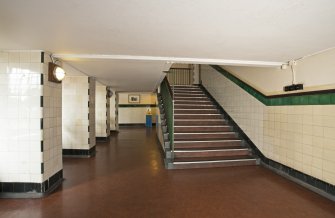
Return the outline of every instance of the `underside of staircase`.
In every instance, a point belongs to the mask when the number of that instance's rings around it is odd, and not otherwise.
[[[220,167],[254,165],[258,164],[258,159],[253,155],[251,150],[245,142],[228,122],[218,108],[218,107],[205,93],[199,86],[173,86],[174,98],[174,148],[168,151],[169,162],[167,160],[167,169],[174,169],[199,168]]]

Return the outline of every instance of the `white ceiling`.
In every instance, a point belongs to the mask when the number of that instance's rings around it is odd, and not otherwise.
[[[158,0],[97,0],[93,1],[71,0],[31,0],[27,1],[19,0],[0,0],[0,49],[37,49],[49,51],[55,54],[72,54],[72,56],[90,54],[95,59],[86,58],[78,60],[68,59],[69,63],[90,75],[96,76],[107,84],[111,84],[122,89],[153,90],[155,83],[162,75],[161,70],[164,66],[165,61],[108,60],[116,55],[133,56],[150,56],[147,60],[153,60],[156,56],[170,58],[187,58],[199,63],[207,63],[203,60],[214,59],[218,62],[226,60],[259,61],[263,63],[272,62],[283,62],[335,46],[335,30],[334,26],[335,14],[335,0],[256,0],[252,1],[242,0],[180,0],[176,1]],[[141,76],[153,78],[153,80],[140,82]],[[101,55],[105,55],[109,58],[98,61],[94,60]]]

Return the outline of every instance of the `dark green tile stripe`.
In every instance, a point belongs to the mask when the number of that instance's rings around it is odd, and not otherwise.
[[[119,104],[119,107],[125,107],[123,108],[132,107],[157,107],[157,105],[153,104],[148,105],[146,104]]]
[[[209,65],[216,70],[228,79],[253,96],[265,105],[268,106],[272,106],[295,105],[331,105],[335,104],[335,90],[328,90],[316,91],[300,93],[292,93],[288,94],[280,95],[267,96],[262,93],[244,82],[230,73],[219,66],[215,65]]]

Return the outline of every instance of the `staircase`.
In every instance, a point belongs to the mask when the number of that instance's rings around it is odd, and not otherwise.
[[[257,165],[257,159],[251,154],[251,150],[247,147],[244,141],[239,138],[239,134],[233,130],[233,128],[225,119],[216,106],[199,86],[173,86],[174,94],[174,146],[173,161],[168,164],[168,168],[173,169],[198,168],[219,167],[253,165]]]

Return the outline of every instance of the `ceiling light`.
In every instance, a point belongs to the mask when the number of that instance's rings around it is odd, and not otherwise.
[[[61,83],[61,82],[65,77],[65,73],[64,69],[59,66],[55,64],[50,62],[49,65],[49,75],[48,79],[50,82]]]

